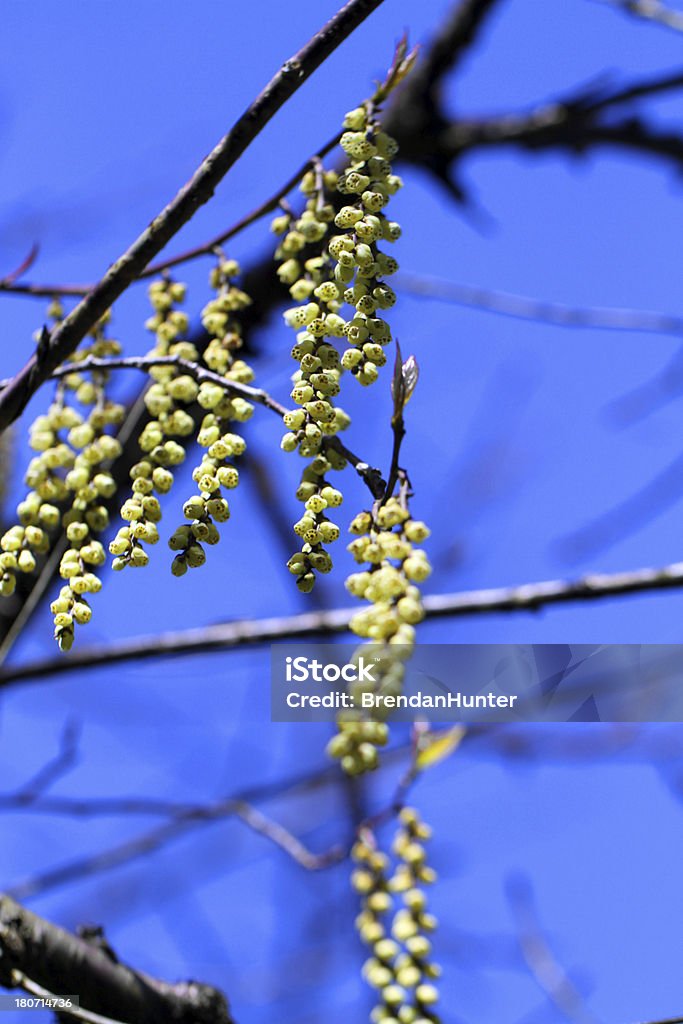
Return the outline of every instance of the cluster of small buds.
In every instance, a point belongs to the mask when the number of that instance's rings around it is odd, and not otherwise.
[[[343,501],[342,493],[326,481],[326,474],[332,470],[344,468],[345,460],[331,447],[325,453],[316,455],[304,471],[295,496],[304,504],[304,514],[294,525],[294,531],[302,540],[301,549],[294,553],[287,563],[288,570],[296,577],[296,585],[301,592],[309,593],[315,585],[315,573],[330,573],[333,561],[324,546],[339,539],[341,529],[326,516],[328,510],[339,507]]]
[[[436,918],[427,911],[427,900],[422,887],[435,882],[435,872],[427,865],[424,842],[432,834],[413,808],[404,808],[399,814],[400,826],[392,848],[399,861],[392,876],[388,876],[389,858],[367,839],[361,838],[353,845],[352,856],[358,865],[352,876],[352,885],[362,898],[362,910],[356,921],[361,940],[372,949],[372,956],[364,963],[363,974],[368,983],[377,990],[382,1001],[371,1012],[372,1024],[439,1024],[439,1017],[433,1012],[439,993],[433,982],[440,974],[440,967],[431,961],[431,943],[428,937],[436,927]],[[391,917],[395,898],[400,896],[402,904]]]
[[[88,623],[92,614],[86,595],[99,591],[102,585],[94,570],[103,564],[106,556],[98,536],[110,525],[106,503],[117,487],[107,466],[121,454],[120,442],[106,430],[118,426],[124,415],[124,407],[106,397],[107,374],[98,371],[72,372],[60,379],[55,399],[45,415],[39,416],[32,425],[29,442],[36,454],[29,464],[25,480],[31,489],[16,509],[20,525],[12,527],[0,541],[0,593],[7,596],[14,592],[17,572],[32,572],[36,567],[36,555],[46,554],[50,544],[49,534],[62,525],[69,546],[62,556],[59,571],[66,584],[50,607],[54,616],[55,637],[62,649],[68,650],[73,644],[75,625]],[[82,362],[90,355],[100,358],[120,354],[120,344],[106,336],[105,331],[109,317],[107,313],[94,327],[86,342],[72,357],[72,363]],[[64,316],[61,304],[54,300],[47,312],[56,323]],[[67,392],[74,392],[77,402],[89,410],[86,415],[66,402]]]
[[[144,457],[131,468],[132,494],[122,505],[121,514],[127,525],[121,527],[108,549],[115,556],[112,565],[115,570],[148,565],[149,557],[144,545],[154,545],[159,539],[157,524],[161,518],[161,508],[158,496],[168,492],[174,483],[173,468],[185,461],[185,445],[195,429],[195,421],[188,409],[197,397],[198,387],[194,379],[170,366],[151,367],[149,372],[154,382],[145,394],[145,404],[152,418],[145,426],[137,442]],[[172,355],[190,360],[198,360],[198,351],[192,343],[178,339],[188,330],[188,316],[174,307],[185,300],[186,286],[165,277],[150,284],[149,297],[154,313],[145,323],[146,328],[155,334],[156,344],[149,355],[156,356]]]
[[[430,575],[431,569],[426,554],[417,546],[429,537],[430,531],[423,522],[412,519],[404,503],[398,497],[391,497],[373,513],[364,510],[351,521],[350,532],[356,535],[348,548],[357,562],[368,567],[349,576],[346,585],[351,594],[369,602],[370,606],[355,614],[350,621],[350,629],[357,635],[370,641],[375,673],[375,683],[357,682],[351,683],[351,693],[358,705],[363,689],[369,687],[380,696],[395,696],[401,693],[405,671],[404,663],[411,655],[415,641],[415,626],[425,617],[419,586]],[[386,715],[381,704],[372,710],[372,717],[339,721],[340,732],[328,743],[328,755],[341,760],[341,766],[348,774],[359,774],[377,766],[377,751],[372,755],[367,748],[375,742],[370,736],[374,727],[385,724],[380,720]],[[360,648],[357,654],[367,654],[367,648]]]
[[[345,337],[350,346],[339,360],[364,386],[373,383],[386,360],[383,348],[391,339],[390,327],[380,314],[395,305],[396,295],[384,279],[399,270],[397,260],[378,249],[378,242],[395,242],[400,236],[400,226],[381,212],[403,183],[392,171],[390,161],[397,151],[396,141],[382,131],[371,102],[347,113],[340,142],[349,162],[340,175],[316,168],[306,173],[300,187],[307,197],[306,209],[296,222],[287,212],[274,219],[272,229],[283,237],[275,257],[282,261],[277,273],[298,305],[285,312],[285,322],[299,331],[292,355],[300,362],[304,355],[315,355],[325,339]],[[321,253],[302,260],[302,251],[319,243]],[[341,207],[330,194],[333,188],[347,200]],[[344,305],[354,307],[350,317],[342,315]]]
[[[338,180],[337,190],[348,199],[335,216],[334,224],[340,232],[328,240],[328,252],[335,262],[334,279],[341,291],[344,302],[354,307],[354,313],[345,325],[345,334],[350,345],[342,357],[342,366],[351,372],[362,385],[372,384],[378,378],[378,369],[387,362],[383,348],[391,339],[391,329],[381,314],[396,303],[396,294],[384,279],[399,270],[397,260],[378,249],[378,242],[392,243],[401,236],[400,226],[387,218],[382,211],[403,183],[393,172],[390,162],[398,150],[395,140],[382,131],[369,103],[347,113],[340,143],[351,161]]]
[[[183,514],[189,522],[177,528],[169,540],[170,549],[177,552],[171,566],[174,576],[182,576],[190,569],[204,564],[206,557],[203,544],[214,545],[220,540],[216,523],[226,522],[230,516],[229,504],[223,492],[235,488],[239,481],[239,473],[232,460],[247,449],[243,438],[231,431],[231,423],[245,423],[253,414],[253,405],[239,396],[232,396],[217,383],[204,382],[199,385],[195,401],[206,412],[196,439],[205,450],[201,462],[194,468],[192,477],[199,491],[184,503]],[[234,284],[234,278],[241,272],[236,260],[226,260],[221,255],[210,275],[210,283],[216,294],[202,311],[202,322],[211,339],[203,355],[203,361],[212,370],[226,379],[241,384],[251,383],[254,375],[248,364],[234,355],[242,346],[241,328],[235,315],[251,303],[249,297]]]
[[[383,280],[399,268],[395,260],[378,250],[377,242],[397,240],[401,229],[381,212],[401,184],[388,161],[398,151],[395,141],[382,132],[371,102],[347,113],[340,142],[349,160],[341,174],[323,170],[319,163],[305,174],[300,187],[306,198],[306,206],[298,220],[287,210],[273,219],[272,230],[282,238],[276,252],[279,277],[298,304],[284,312],[285,322],[298,333],[291,354],[298,364],[291,395],[297,407],[283,416],[287,431],[281,440],[282,448],[314,459],[320,455],[332,462],[325,439],[350,425],[349,415],[335,405],[343,370],[348,370],[363,384],[372,384],[386,359],[383,347],[391,340],[391,329],[379,313],[395,304],[395,293]],[[323,493],[329,486],[314,490],[315,479],[305,472],[300,489],[305,491],[306,513],[294,530],[307,541],[288,563],[302,592],[312,590],[316,571],[327,572],[332,564],[328,553],[315,546],[320,543],[319,514],[331,505]],[[340,357],[335,344],[336,339],[345,339],[349,346]],[[350,319],[342,315],[345,305],[354,307]],[[339,195],[347,197],[347,205],[339,206]]]
[[[328,743],[327,750],[328,755],[339,760],[345,773],[349,775],[359,775],[375,769],[379,764],[378,748],[387,744],[389,736],[389,730],[385,722],[364,718],[359,714],[350,714],[338,721],[339,730]],[[352,684],[352,694],[357,692],[355,684]]]
[[[368,565],[365,570],[351,574],[345,583],[352,596],[363,598],[370,603],[370,607],[355,614],[350,623],[351,630],[359,636],[410,650],[415,643],[415,625],[425,617],[419,587],[430,575],[431,569],[426,553],[417,546],[429,537],[430,531],[423,522],[412,519],[408,510],[398,497],[392,497],[378,509],[374,516],[369,512],[362,512],[350,523],[350,532],[357,536],[347,547],[357,563]]]
[[[107,468],[122,452],[120,441],[106,431],[108,427],[116,428],[126,414],[123,406],[107,398],[106,391],[107,374],[98,369],[89,374],[89,380],[79,373],[65,377],[66,386],[75,389],[76,399],[91,410],[86,419],[74,424],[68,431],[67,440],[75,454],[72,467],[66,475],[65,483],[73,495],[71,506],[61,519],[69,545],[60,562],[59,573],[66,582],[51,607],[54,618],[55,637],[61,649],[69,650],[73,643],[75,626],[89,623],[92,614],[87,595],[98,592],[102,584],[94,571],[106,562],[105,549],[97,536],[109,527],[109,515],[106,503],[116,493],[116,481]],[[110,318],[109,312],[93,329],[90,342],[77,351],[74,361],[79,362],[91,355],[98,358],[120,355],[121,343],[106,336],[105,330]],[[73,410],[64,405],[58,422],[73,423]]]

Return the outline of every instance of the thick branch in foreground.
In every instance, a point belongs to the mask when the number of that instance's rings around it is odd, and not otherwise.
[[[0,670],[0,688],[22,682],[41,682],[53,676],[76,670],[132,660],[205,653],[241,646],[258,646],[283,640],[346,632],[355,608],[342,608],[328,611],[321,610],[292,616],[236,621],[198,628],[135,638],[108,645],[86,647],[70,654],[47,658]],[[535,611],[552,604],[601,599],[635,593],[643,593],[683,587],[683,561],[659,568],[646,568],[611,574],[592,574],[573,581],[559,580],[537,582],[511,587],[493,588],[424,597],[424,607],[428,618],[448,618],[498,612]]]
[[[291,59],[287,61],[231,129],[202,162],[191,179],[118,260],[113,263],[100,281],[53,332],[40,357],[35,354],[0,395],[0,430],[17,418],[40,385],[45,382],[58,365],[69,357],[87,332],[204,203],[209,200],[222,179],[274,115],[336,48],[381,4],[383,0],[351,0]]]
[[[29,911],[8,896],[0,896],[0,986],[15,989],[23,977],[54,995],[78,995],[83,1008],[128,1024],[232,1024],[226,999],[217,989],[194,982],[168,984],[135,971],[118,961],[107,951],[54,925]]]

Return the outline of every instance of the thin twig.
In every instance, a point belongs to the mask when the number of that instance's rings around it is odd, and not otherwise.
[[[35,261],[38,255],[38,246],[34,244],[25,258],[15,270],[11,272],[2,279],[0,279],[0,289],[4,286],[9,287],[19,278],[28,271]]]
[[[228,228],[210,240],[167,259],[152,264],[139,274],[136,280],[141,281],[203,256],[212,255],[215,249],[231,239],[278,207],[282,200],[300,181],[308,169],[332,150],[339,140],[339,132],[305,162],[272,196],[239,219]],[[22,282],[17,279],[33,264],[37,250],[32,250],[31,259],[27,258],[18,269],[0,280],[0,292],[28,295],[35,297],[83,297],[95,287],[94,283],[83,285],[69,284],[53,285],[38,283]]]
[[[200,654],[242,646],[260,646],[288,638],[301,638],[348,631],[348,622],[357,609],[341,608],[296,615],[252,620],[244,620],[134,638],[107,645],[85,647],[65,655],[35,660],[0,670],[0,688],[19,683],[42,682],[52,677],[81,669],[130,661],[191,654]],[[520,586],[473,590],[425,597],[424,604],[427,618],[452,618],[483,614],[534,611],[553,604],[605,599],[628,594],[654,592],[683,587],[683,561],[658,568],[646,568],[611,574],[590,574],[576,580],[557,580],[529,583]]]
[[[151,355],[145,356],[100,358],[89,356],[80,361],[63,364],[52,372],[50,376],[57,379],[73,374],[95,370],[107,371],[121,369],[132,369],[145,372],[154,367],[167,366],[181,370],[199,383],[210,383],[217,384],[229,394],[237,395],[248,400],[263,405],[282,417],[288,410],[264,390],[229,380],[220,374],[205,367],[194,361],[174,355]],[[0,387],[6,382],[0,382]]]
[[[29,877],[9,888],[8,893],[14,900],[26,900],[63,886],[131,863],[158,851],[198,828],[237,817],[255,832],[266,837],[306,870],[320,870],[339,862],[346,854],[338,845],[320,854],[315,854],[290,832],[244,801],[230,799],[215,804],[195,807],[172,815],[169,821],[99,853],[81,856]]]
[[[292,859],[306,870],[315,871],[323,869],[341,861],[345,855],[344,849],[337,844],[322,854],[316,854],[312,852],[295,836],[280,824],[274,821],[252,806],[243,802],[239,802],[235,805],[234,814],[239,818],[251,829],[267,838],[281,849]]]
[[[16,806],[25,806],[36,801],[53,785],[74,767],[78,758],[78,743],[80,731],[78,724],[72,720],[67,720],[63,730],[57,755],[40,768],[38,772],[23,785],[15,795]]]
[[[384,0],[349,0],[301,50],[286,62],[228,133],[202,162],[191,179],[123,254],[113,263],[99,282],[53,331],[41,357],[36,353],[0,395],[0,430],[18,417],[34,393],[59,365],[67,359],[90,329],[202,205],[210,199],[221,180],[280,108],[347,37],[381,4]]]
[[[519,942],[525,962],[532,976],[554,1005],[567,1019],[575,1024],[597,1024],[598,1020],[586,1004],[584,999],[555,955],[543,930],[540,925],[534,904],[532,888],[525,876],[515,875],[508,878],[506,888],[508,900],[516,921]]]
[[[229,394],[233,394],[266,407],[282,418],[289,410],[263,389],[232,381],[194,361],[174,355],[153,356],[100,358],[89,356],[78,362],[62,364],[50,376],[57,379],[76,373],[93,370],[132,369],[145,372],[156,366],[169,366],[183,371],[199,383],[212,383],[218,385]],[[355,454],[335,435],[324,439],[325,446],[334,449],[350,463],[375,497],[380,489],[384,490],[384,483],[380,473]],[[0,390],[5,382],[0,382]]]
[[[659,0],[596,0],[602,4],[616,8],[626,14],[656,23],[679,32],[683,32],[683,13],[671,9]]]
[[[552,324],[559,327],[613,330],[683,336],[683,316],[656,312],[614,307],[576,307],[496,290],[481,288],[422,274],[401,273],[398,283],[403,291],[422,298],[433,299],[509,317]]]

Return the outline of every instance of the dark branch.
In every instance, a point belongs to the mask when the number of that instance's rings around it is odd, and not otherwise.
[[[457,179],[457,167],[463,156],[476,150],[507,147],[533,152],[560,150],[580,155],[603,146],[616,147],[659,157],[679,170],[683,167],[683,134],[658,128],[641,115],[638,102],[644,98],[677,92],[683,87],[683,76],[679,70],[608,90],[603,83],[583,86],[553,101],[540,104],[530,110],[508,112],[483,118],[452,117],[443,108],[440,98],[440,80],[416,93],[401,94],[390,113],[390,128],[400,145],[402,159],[431,171],[442,184],[462,198],[462,189]]]
[[[0,984],[8,989],[22,985],[22,976],[54,995],[78,995],[83,1008],[127,1024],[230,1024],[231,1019],[226,999],[217,989],[194,982],[168,984],[133,970],[96,945],[66,931],[27,910],[8,895],[0,896]]]
[[[0,688],[18,683],[41,682],[54,676],[80,669],[129,661],[190,654],[200,654],[241,646],[259,646],[287,638],[300,638],[347,631],[349,621],[356,609],[342,608],[282,617],[239,621],[130,639],[109,645],[87,647],[66,656],[51,657],[0,670]],[[683,588],[683,563],[676,563],[660,568],[647,568],[612,574],[593,574],[573,581],[559,580],[529,583],[518,586],[467,591],[450,594],[427,596],[424,601],[427,618],[449,618],[481,614],[535,611],[552,604],[604,599],[629,594]]]

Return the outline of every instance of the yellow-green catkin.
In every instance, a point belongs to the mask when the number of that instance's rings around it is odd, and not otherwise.
[[[138,440],[143,457],[131,468],[132,494],[122,505],[121,514],[127,525],[120,528],[109,549],[114,558],[112,565],[115,570],[121,570],[128,566],[141,567],[148,564],[149,556],[145,548],[158,542],[159,537],[157,525],[162,515],[159,497],[170,490],[174,482],[173,469],[184,461],[186,454],[185,446],[195,430],[195,422],[191,409],[198,392],[198,386],[192,377],[171,366],[156,366],[148,371],[154,382],[145,394],[145,403],[151,418],[144,428]],[[149,356],[175,356],[193,361],[198,359],[197,346],[181,338],[188,330],[188,315],[176,307],[185,300],[187,286],[166,276],[150,284],[149,296],[154,312],[144,325],[155,335],[155,344]]]
[[[314,460],[304,473],[297,495],[305,504],[305,513],[294,529],[304,542],[287,564],[302,592],[311,591],[317,572],[329,572],[333,563],[324,546],[340,535],[324,513],[340,503],[339,494],[324,477],[330,469],[344,468],[345,460],[325,443],[326,439],[349,426],[349,416],[333,402],[339,392],[342,370],[348,370],[361,384],[372,384],[386,359],[383,347],[391,340],[390,326],[379,314],[394,305],[395,293],[383,279],[396,271],[398,263],[378,248],[379,241],[393,242],[400,236],[400,227],[381,212],[401,184],[388,162],[397,150],[396,142],[383,132],[371,102],[346,114],[341,144],[349,160],[341,175],[318,166],[306,173],[300,187],[307,198],[305,211],[296,220],[288,211],[275,218],[271,227],[282,237],[275,257],[281,262],[277,273],[298,305],[285,311],[285,322],[298,333],[291,354],[298,364],[291,396],[298,407],[285,415],[282,448]],[[338,339],[348,344],[341,357],[336,346]],[[339,194],[346,198],[340,208]]]
[[[125,414],[124,406],[109,399],[106,393],[108,374],[100,369],[90,372],[88,380],[78,373],[66,378],[66,385],[75,389],[76,398],[90,410],[83,422],[68,429],[67,439],[75,453],[72,469],[66,474],[65,481],[73,496],[71,506],[61,519],[69,546],[62,556],[59,571],[66,583],[51,606],[54,617],[55,637],[62,649],[69,649],[74,641],[74,626],[89,623],[92,614],[87,595],[101,590],[101,582],[94,571],[106,562],[106,553],[98,536],[110,525],[106,503],[116,493],[116,482],[108,467],[121,453],[121,443],[108,430],[119,426]],[[121,344],[104,333],[111,316],[107,313],[91,332],[90,341],[77,351],[75,361],[81,361],[89,355],[99,358],[121,355]]]
[[[394,871],[390,875],[390,861],[386,854],[378,850],[374,836],[365,831],[354,845],[351,856],[357,865],[352,875],[352,885],[363,901],[356,923],[360,938],[372,951],[363,968],[363,977],[377,992],[379,1001],[370,1014],[373,1024],[440,1024],[434,1008],[438,1000],[438,989],[434,983],[440,974],[440,967],[432,961],[430,936],[436,928],[436,918],[428,910],[424,888],[435,881],[437,875],[428,864],[425,844],[432,833],[413,808],[403,808],[399,815],[399,827],[392,848],[397,860]]]
[[[198,444],[205,449],[201,462],[194,468],[192,477],[199,491],[187,499],[183,506],[183,513],[188,522],[177,528],[169,540],[169,546],[177,553],[172,563],[172,571],[175,576],[184,575],[188,568],[197,567],[205,563],[205,544],[212,545],[218,542],[219,534],[216,524],[226,522],[231,514],[225,492],[236,487],[239,481],[239,472],[233,461],[246,450],[246,442],[235,430],[234,425],[246,422],[253,414],[253,405],[240,396],[235,396],[215,382],[202,382],[197,390],[196,401],[205,412],[197,437]],[[238,354],[243,342],[238,315],[250,302],[249,297],[234,283],[241,270],[236,261],[225,259],[221,254],[217,264],[211,271],[210,282],[215,294],[202,311],[202,323],[211,339],[203,355],[204,365],[225,379],[226,383],[250,384],[254,376],[252,369]]]
[[[92,617],[87,595],[100,591],[102,585],[95,570],[104,563],[106,555],[98,536],[110,525],[106,502],[117,488],[108,467],[121,453],[120,442],[109,431],[119,425],[124,415],[124,406],[109,399],[106,393],[107,373],[100,370],[75,371],[58,380],[55,397],[46,414],[39,416],[31,426],[29,442],[36,454],[29,464],[25,478],[30,490],[17,508],[19,524],[11,528],[0,541],[0,592],[7,596],[15,590],[17,572],[32,572],[36,567],[37,557],[48,552],[51,536],[61,525],[68,544],[60,562],[59,573],[66,582],[51,607],[54,618],[54,635],[60,647],[66,651],[72,647],[76,625],[87,623]],[[69,360],[77,365],[89,356],[103,358],[121,354],[121,344],[107,336],[106,329],[111,316],[108,312],[94,327],[83,344]],[[50,322],[59,323],[64,313],[60,301],[54,300],[47,311]]]
[[[38,557],[48,551],[50,543],[49,534],[59,526],[64,503],[70,494],[64,480],[64,472],[73,465],[74,452],[60,434],[61,424],[76,425],[82,421],[75,409],[65,413],[64,384],[60,382],[55,400],[46,414],[37,418],[30,428],[29,445],[37,453],[30,461],[24,479],[30,490],[16,508],[18,523],[7,530],[0,540],[0,595],[11,597],[16,589],[18,573],[32,573],[36,567]],[[48,322],[55,326],[63,319],[64,311],[60,302],[55,299],[50,303],[47,313]]]
[[[401,693],[405,669],[404,662],[410,657],[415,643],[415,627],[425,617],[419,585],[429,577],[431,569],[427,556],[420,546],[429,536],[430,531],[423,522],[412,519],[406,503],[396,496],[390,498],[375,511],[362,511],[350,523],[350,531],[355,537],[348,549],[363,568],[347,577],[346,586],[351,594],[369,603],[352,617],[350,624],[351,631],[370,642],[376,680],[374,684],[366,682],[351,684],[350,691],[359,705],[362,693],[368,686],[379,696],[395,696]],[[340,760],[342,768],[349,774],[360,774],[376,767],[378,761],[376,747],[387,742],[387,730],[381,705],[377,709],[340,719],[338,733],[328,744],[328,754]],[[359,648],[357,654],[367,654],[367,648]]]

